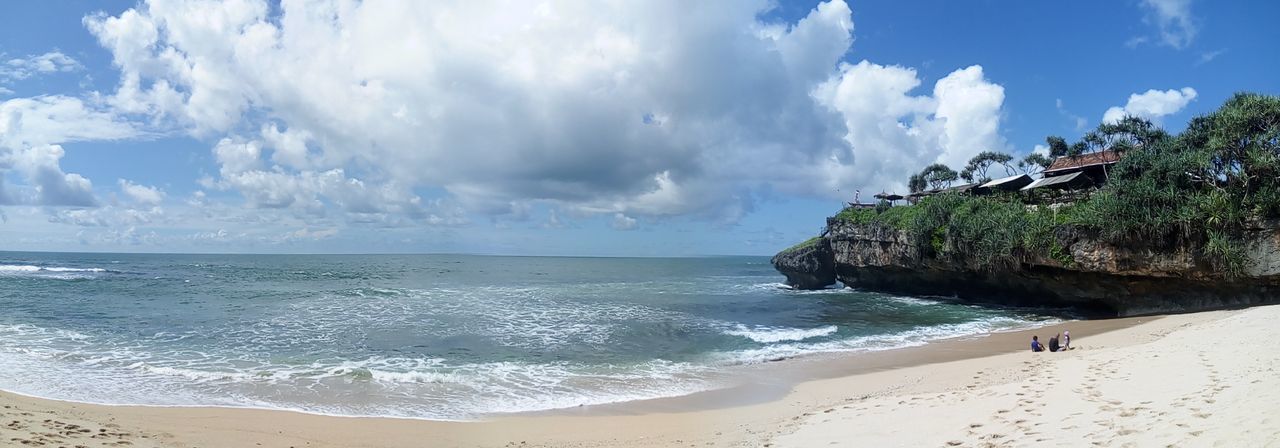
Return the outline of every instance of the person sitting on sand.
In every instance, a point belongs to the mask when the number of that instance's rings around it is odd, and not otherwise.
[[[1033,352],[1043,352],[1045,349],[1043,345],[1039,341],[1037,335],[1033,335],[1031,344],[1031,348]]]
[[[1050,352],[1058,352],[1060,347],[1059,342],[1059,335],[1054,335],[1056,336],[1051,337],[1049,341],[1048,346]]]
[[[1069,331],[1064,330],[1063,335],[1062,350],[1071,350],[1070,343],[1070,336]]]

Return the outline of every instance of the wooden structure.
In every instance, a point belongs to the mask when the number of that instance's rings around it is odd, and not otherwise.
[[[1055,177],[1080,172],[1100,183],[1104,183],[1107,179],[1107,168],[1119,162],[1124,153],[1113,150],[1106,150],[1097,152],[1072,156],[1065,156],[1056,158],[1049,167],[1043,171],[1043,177]]]

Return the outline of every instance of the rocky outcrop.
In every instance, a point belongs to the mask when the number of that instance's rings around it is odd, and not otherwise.
[[[1280,226],[1260,226],[1245,233],[1244,240],[1249,258],[1245,275],[1229,279],[1204,262],[1196,250],[1184,247],[1119,247],[1082,235],[1057,235],[1060,252],[1054,257],[1012,254],[1016,262],[992,267],[969,260],[946,260],[931,256],[933,249],[911,239],[905,232],[880,224],[850,224],[831,221],[826,235],[808,251],[784,252],[774,257],[774,266],[788,278],[788,283],[800,288],[819,288],[827,286],[827,272],[834,272],[834,279],[850,287],[905,294],[946,296],[964,301],[1023,306],[1066,307],[1095,314],[1124,316],[1200,310],[1280,302]]]
[[[821,289],[836,283],[835,265],[831,248],[826,238],[809,241],[783,251],[774,256],[771,261],[776,268],[785,275],[787,284],[799,289]]]

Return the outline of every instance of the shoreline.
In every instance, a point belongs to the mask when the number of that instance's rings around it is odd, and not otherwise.
[[[498,415],[481,421],[464,422],[388,417],[328,416],[287,410],[215,407],[98,405],[45,399],[0,392],[6,418],[18,413],[53,415],[57,418],[37,418],[85,427],[110,424],[135,446],[240,446],[260,443],[264,446],[419,446],[425,436],[444,446],[497,446],[523,442],[549,446],[684,445],[691,439],[715,445],[734,443],[758,445],[795,429],[795,423],[819,410],[861,397],[883,396],[918,386],[918,381],[903,381],[935,370],[1011,357],[1042,356],[1024,353],[1030,334],[1048,335],[1066,326],[1077,335],[1072,345],[1082,348],[1060,355],[1070,356],[1093,350],[1095,339],[1125,339],[1114,334],[1163,329],[1190,321],[1214,319],[1242,311],[1222,311],[1181,315],[1062,322],[1034,329],[948,339],[920,346],[881,351],[812,356],[761,365],[752,381],[737,387],[673,397],[563,409]]]
[[[986,344],[973,348],[964,347],[969,343],[976,343],[996,336],[1001,345],[1017,346],[1005,340],[1028,336],[1038,331],[1078,322],[1080,327],[1099,332],[1110,331],[1130,325],[1135,318],[1082,319],[1030,324],[1032,328],[1019,328],[925,340],[918,344],[887,348],[865,348],[802,353],[759,362],[720,366],[718,372],[726,381],[719,387],[676,395],[635,399],[626,399],[610,402],[553,408],[477,414],[470,418],[419,417],[413,416],[344,414],[293,408],[244,405],[188,404],[114,403],[51,397],[0,388],[0,394],[10,394],[26,398],[72,404],[118,408],[202,409],[286,412],[323,417],[392,419],[449,423],[483,422],[512,417],[553,415],[637,415],[653,412],[682,412],[717,409],[762,403],[781,398],[792,387],[802,382],[858,374],[873,370],[909,367],[957,359],[957,353],[964,357],[978,357],[1019,350]],[[734,396],[743,391],[751,393],[750,397]],[[1152,319],[1160,316],[1145,316],[1140,319]],[[940,355],[936,352],[930,348],[941,348]]]

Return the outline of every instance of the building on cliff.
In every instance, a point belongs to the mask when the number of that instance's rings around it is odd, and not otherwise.
[[[1039,189],[1076,190],[1104,185],[1107,181],[1110,167],[1118,163],[1123,156],[1122,152],[1114,150],[1106,150],[1097,152],[1072,156],[1064,156],[1056,158],[1049,167],[1044,170],[1042,178],[1022,187],[1019,191],[1029,191]]]

